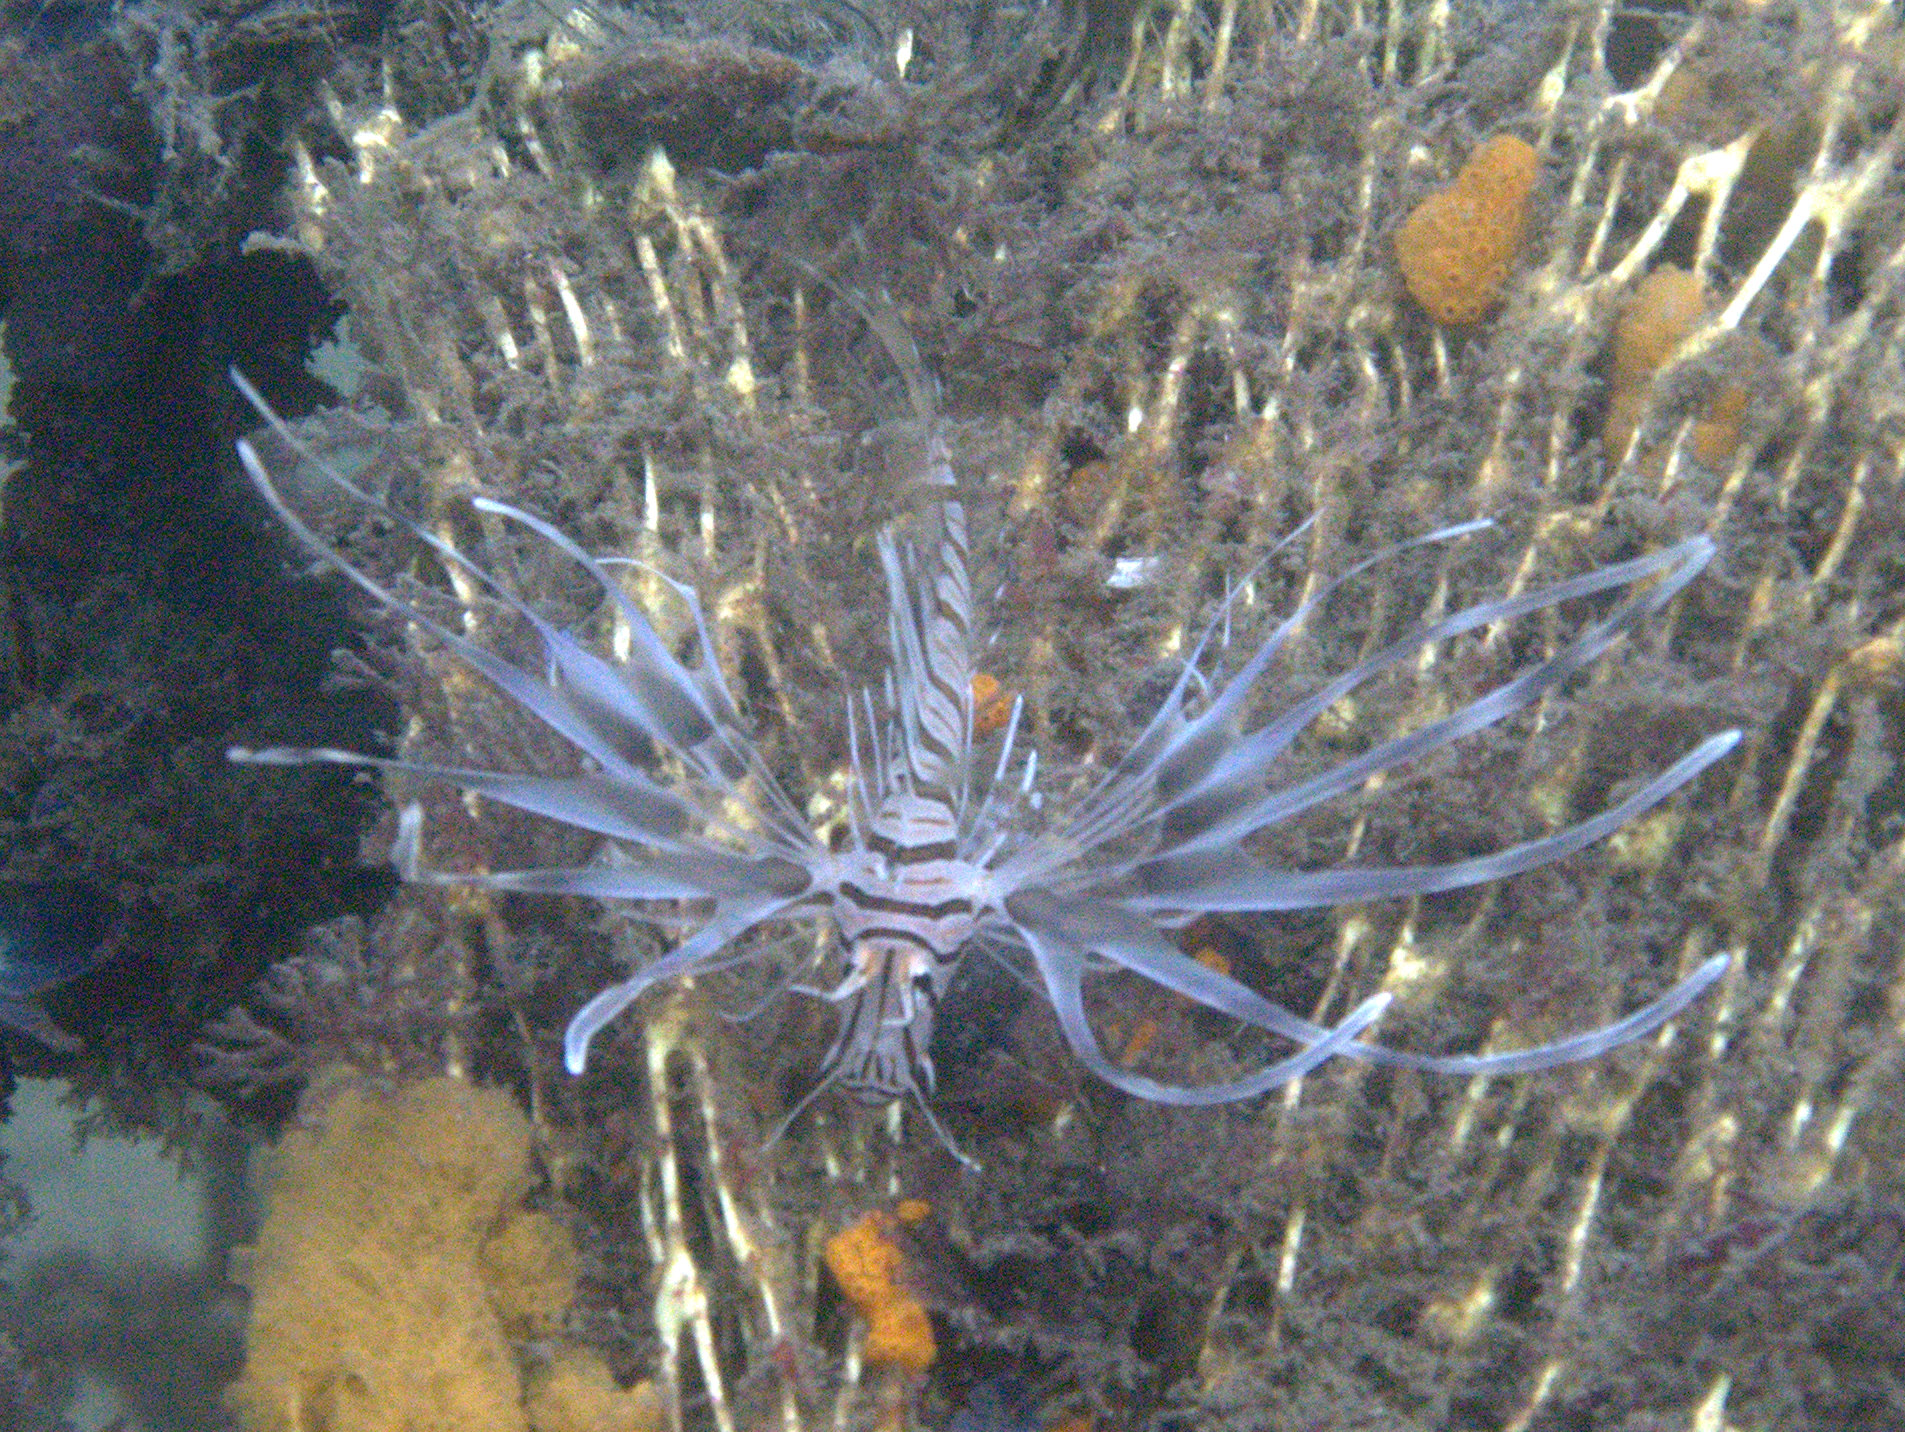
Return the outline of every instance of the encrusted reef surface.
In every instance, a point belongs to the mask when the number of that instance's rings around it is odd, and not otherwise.
[[[147,177],[107,192],[137,213],[154,293],[225,293],[204,352],[239,364],[321,456],[485,565],[551,621],[615,640],[587,582],[469,499],[513,502],[613,555],[668,638],[685,636],[661,577],[694,585],[768,762],[820,827],[841,820],[842,692],[879,679],[887,648],[874,535],[906,507],[883,441],[905,395],[863,309],[888,294],[929,373],[972,522],[988,689],[1021,694],[1055,808],[1129,744],[1225,592],[1248,580],[1228,637],[1244,653],[1316,583],[1385,545],[1476,516],[1494,531],[1403,555],[1328,605],[1262,683],[1259,720],[1417,620],[1709,532],[1721,556],[1657,621],[1536,710],[1281,833],[1265,855],[1296,865],[1450,860],[1530,839],[1601,807],[1722,726],[1747,732],[1739,750],[1666,805],[1588,852],[1484,891],[1300,917],[1200,919],[1179,943],[1306,1016],[1392,989],[1385,1041],[1436,1052],[1529,1045],[1614,1017],[1717,953],[1733,957],[1720,986],[1666,1030],[1589,1065],[1474,1082],[1338,1063],[1257,1103],[1176,1110],[1117,1094],[1076,1068],[1042,1003],[982,959],[940,1016],[938,1118],[981,1168],[962,1170],[922,1121],[823,1097],[781,1130],[832,1038],[831,1013],[777,984],[815,982],[816,939],[791,926],[751,973],[652,992],[598,1041],[583,1078],[562,1069],[563,1022],[619,965],[663,951],[666,931],[584,904],[411,886],[320,927],[297,953],[254,940],[220,974],[271,972],[160,1087],[200,1076],[254,1115],[305,1080],[273,1209],[350,1167],[340,1128],[414,1179],[428,1141],[389,1135],[411,1109],[469,1098],[510,1162],[458,1207],[453,1299],[387,1274],[431,1225],[376,1229],[378,1266],[333,1266],[268,1223],[259,1255],[299,1279],[462,1307],[431,1376],[357,1375],[257,1344],[233,1404],[252,1428],[430,1427],[483,1377],[497,1426],[739,1427],[1872,1428],[1905,1415],[1905,963],[1905,615],[1900,542],[1905,455],[1905,222],[1897,17],[1883,4],[1441,6],[1160,2],[1120,5],[452,6],[131,12],[108,37],[32,31],[12,65],[57,42],[112,56],[147,115]],[[549,769],[552,742],[437,646],[363,610],[345,670],[391,703],[390,750],[443,765]],[[1448,644],[1333,708],[1291,759],[1293,777],[1461,706],[1588,619],[1570,609]],[[260,448],[291,503],[361,567],[486,642],[524,640],[500,604],[275,444]],[[1238,1076],[1283,1051],[1154,989],[1106,977],[1092,993],[1100,1031],[1142,1075],[1198,1082]],[[421,801],[430,865],[470,871],[581,863],[587,843],[502,807],[391,778],[384,808]],[[344,314],[358,364],[332,397],[300,369],[309,334],[264,342],[230,307],[264,275]],[[368,746],[252,691],[214,739]],[[6,513],[11,571],[75,530],[42,468]],[[21,698],[7,750],[91,719],[72,691]],[[533,1243],[554,1263],[531,1316],[495,1270]],[[279,614],[337,611],[321,576],[258,597]],[[296,770],[204,773],[273,809]],[[244,427],[204,362],[193,380],[221,441]],[[211,504],[250,543],[268,531],[231,485]],[[150,978],[205,1001],[204,950]],[[129,908],[168,886],[144,865],[118,875]],[[244,879],[287,862],[255,826]],[[392,846],[387,814],[364,835],[372,861]],[[110,1052],[80,1062],[109,1093]],[[85,1037],[86,1000],[53,1011]]]

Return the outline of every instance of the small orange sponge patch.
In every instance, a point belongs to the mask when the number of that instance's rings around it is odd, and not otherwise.
[[[1618,463],[1624,457],[1649,402],[1656,373],[1670,361],[1681,344],[1706,317],[1709,296],[1698,277],[1671,264],[1662,264],[1647,275],[1624,303],[1616,327],[1603,438],[1608,460]],[[1709,467],[1721,467],[1737,448],[1749,398],[1748,390],[1740,384],[1723,384],[1716,389],[1690,431],[1693,455]]]
[[[1428,197],[1413,211],[1396,234],[1395,249],[1410,294],[1433,318],[1446,325],[1463,325],[1479,321],[1500,299],[1521,243],[1537,168],[1536,152],[1524,141],[1507,135],[1494,137],[1477,149],[1448,187]]]
[[[996,678],[981,671],[971,678],[974,736],[985,736],[1008,725],[1014,700]]]
[[[936,1340],[926,1310],[901,1281],[904,1257],[892,1234],[897,1222],[892,1214],[874,1211],[828,1241],[823,1252],[825,1263],[844,1293],[869,1326],[863,1354],[868,1364],[897,1367],[923,1373],[937,1357]],[[903,1205],[903,1213],[916,1215],[906,1221],[917,1221],[921,1208]]]

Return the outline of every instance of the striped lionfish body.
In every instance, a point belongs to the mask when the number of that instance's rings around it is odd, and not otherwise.
[[[1422,622],[1264,724],[1245,728],[1249,695],[1296,628],[1345,580],[1402,549],[1377,554],[1317,589],[1223,682],[1199,673],[1229,606],[1217,613],[1134,746],[1070,807],[1047,820],[1033,797],[1037,752],[1019,750],[1016,702],[985,780],[976,770],[967,522],[937,426],[923,423],[921,538],[880,537],[892,652],[885,692],[849,699],[849,839],[830,850],[778,785],[736,710],[694,592],[669,584],[692,616],[693,652],[680,659],[600,562],[542,519],[488,498],[474,506],[530,530],[591,576],[630,638],[612,659],[550,624],[451,544],[398,516],[419,542],[524,618],[542,646],[540,667],[517,666],[356,568],[290,509],[249,441],[238,448],[256,488],[297,536],[375,598],[419,627],[573,749],[579,773],[562,777],[444,766],[315,747],[233,752],[235,758],[270,764],[322,761],[398,771],[442,782],[600,836],[603,854],[584,867],[461,874],[424,867],[418,808],[401,813],[395,861],[406,879],[511,892],[558,894],[700,912],[677,946],[583,1004],[565,1033],[567,1067],[580,1074],[593,1038],[651,986],[754,958],[737,940],[781,917],[830,917],[844,953],[844,974],[832,988],[793,987],[833,1002],[841,1019],[821,1080],[876,1100],[932,1092],[930,1046],[937,1009],[967,951],[984,946],[1043,985],[1070,1048],[1098,1076],[1129,1093],[1177,1105],[1204,1105],[1262,1094],[1338,1055],[1456,1075],[1527,1071],[1592,1057],[1663,1024],[1722,974],[1727,958],[1711,958],[1653,1002],[1617,1022],[1529,1050],[1450,1056],[1405,1053],[1363,1040],[1389,999],[1373,994],[1331,1027],[1313,1023],[1183,954],[1163,933],[1203,913],[1305,909],[1451,890],[1517,874],[1582,849],[1669,796],[1736,745],[1738,732],[1717,733],[1596,816],[1491,854],[1442,864],[1279,870],[1250,853],[1256,834],[1524,709],[1599,658],[1694,579],[1715,552],[1706,537]],[[1618,594],[1613,606],[1544,660],[1526,666],[1464,707],[1298,781],[1278,783],[1274,768],[1308,725],[1362,684],[1439,642],[1597,594]],[[1087,1013],[1083,976],[1113,965],[1292,1043],[1293,1051],[1242,1079],[1194,1087],[1160,1084],[1106,1056]],[[358,502],[380,504],[311,456],[241,377],[233,377],[280,437]],[[629,751],[664,752],[681,774],[665,783]],[[1404,545],[1450,542],[1489,524],[1468,522]]]
[[[843,1088],[867,1100],[888,1100],[934,1087],[929,1051],[938,1005],[967,946],[978,932],[984,867],[966,858],[960,811],[969,792],[972,734],[971,598],[964,505],[953,494],[949,456],[933,435],[923,480],[937,501],[934,563],[925,586],[889,532],[879,542],[890,593],[889,627],[900,710],[885,742],[873,726],[872,789],[853,739],[855,778],[850,794],[852,845],[840,858],[832,915],[848,955],[848,975],[827,997],[841,1005],[840,1029],[823,1065]]]

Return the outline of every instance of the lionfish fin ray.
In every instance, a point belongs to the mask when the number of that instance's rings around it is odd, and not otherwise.
[[[328,747],[277,747],[257,749],[231,747],[227,753],[230,760],[248,764],[284,766],[323,763],[393,772],[443,782],[525,812],[554,820],[609,838],[674,850],[684,849],[677,838],[699,812],[671,792],[650,780],[634,781],[626,775],[612,780],[593,772],[567,777],[543,777],[382,757]]]
[[[1029,899],[1019,930],[1043,979],[1063,1033],[1074,1053],[1095,1075],[1129,1094],[1176,1107],[1201,1107],[1256,1097],[1304,1076],[1328,1060],[1355,1048],[1356,1038],[1378,1020],[1392,998],[1380,991],[1359,1004],[1334,1030],[1318,1030],[1319,1038],[1246,1078],[1204,1086],[1171,1086],[1136,1074],[1110,1059],[1099,1044],[1084,1005],[1082,978],[1091,948],[1066,928],[1066,910],[1060,902],[1046,897]]]

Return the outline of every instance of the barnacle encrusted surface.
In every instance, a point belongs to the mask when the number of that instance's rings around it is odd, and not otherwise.
[[[483,557],[553,618],[597,621],[585,591],[462,500],[481,493],[543,511],[592,549],[621,552],[699,586],[772,760],[829,820],[845,745],[838,692],[877,673],[883,650],[869,539],[899,502],[874,431],[898,410],[891,373],[838,289],[893,293],[942,393],[998,638],[985,669],[1026,700],[1060,801],[1068,768],[1124,746],[1191,627],[1302,518],[1316,521],[1254,580],[1237,640],[1375,545],[1481,514],[1500,534],[1399,563],[1317,625],[1263,692],[1270,703],[1422,615],[1708,530],[1724,555],[1657,628],[1539,713],[1285,838],[1282,859],[1451,858],[1551,829],[1724,724],[1749,731],[1740,755],[1605,848],[1478,896],[1199,928],[1196,940],[1292,1007],[1336,1011],[1380,985],[1398,996],[1384,1035],[1436,1050],[1531,1042],[1601,1018],[1717,952],[1736,956],[1722,989],[1658,1039],[1578,1070],[1468,1084],[1334,1066],[1258,1108],[1166,1110],[1082,1084],[1038,1010],[989,983],[943,1020],[941,1116],[986,1169],[954,1178],[933,1142],[825,1102],[762,1149],[829,1033],[797,1000],[730,1022],[751,993],[698,986],[651,995],[575,1083],[558,1066],[559,1023],[610,966],[659,948],[651,926],[538,903],[449,902],[443,925],[495,1002],[489,1035],[454,1051],[531,1087],[555,1196],[593,1237],[576,1330],[654,1381],[671,1425],[819,1427],[946,1414],[1004,1369],[1102,1425],[1439,1427],[1866,1425],[1899,1405],[1902,943],[1900,483],[1905,477],[1898,25],[1883,4],[1779,3],[1640,15],[1607,3],[1497,7],[1174,2],[1124,12],[870,7],[802,31],[776,10],[682,35],[617,12],[501,8],[467,104],[392,67],[362,66],[294,157],[288,230],[347,306],[383,403],[312,425],[377,490]],[[1519,260],[1483,321],[1446,331],[1405,299],[1392,239],[1413,205],[1495,133],[1525,136],[1539,174]],[[940,1320],[929,1371],[875,1366],[819,1250],[870,1210],[929,1194],[935,1216],[906,1235],[908,1283]],[[533,733],[451,663],[423,649],[400,682],[409,751],[456,765],[547,761]],[[1557,633],[1532,629],[1442,651],[1333,716],[1326,740],[1353,748],[1451,709]],[[1214,1079],[1264,1052],[1163,997],[1112,986],[1104,1009],[1139,1068]],[[474,869],[571,862],[587,854],[524,818],[407,788],[427,803],[433,865]],[[329,521],[366,569],[416,572],[456,620],[507,641],[503,619],[359,513]],[[1702,298],[1644,373],[1614,372],[1619,317],[1672,264]],[[1703,442],[1717,396],[1739,390],[1736,435]],[[1618,375],[1622,441],[1605,440]]]

